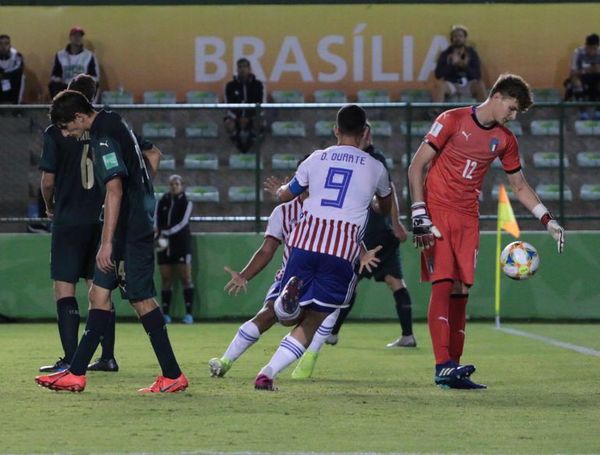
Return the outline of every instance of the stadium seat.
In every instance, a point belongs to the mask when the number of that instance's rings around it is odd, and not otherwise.
[[[554,120],[533,120],[531,123],[531,131],[533,135],[559,135],[559,120],[552,119]]]
[[[600,167],[600,152],[581,152],[577,154],[577,162],[580,167]]]
[[[511,186],[503,183],[505,187],[506,192],[508,196],[511,201],[517,201],[518,199],[513,190]],[[491,192],[491,196],[493,200],[497,200],[499,196],[499,186],[498,184],[494,184],[494,185]]]
[[[315,102],[320,103],[347,103],[347,97],[345,93],[339,90],[316,90],[314,93]]]
[[[392,133],[392,128],[390,122],[381,120],[371,120],[371,132],[374,137],[391,137]]]
[[[234,202],[252,202],[256,200],[256,191],[254,186],[233,186],[228,189],[228,197],[229,201]],[[260,200],[263,200],[262,191],[260,193]]]
[[[176,96],[175,92],[171,91],[145,91],[143,95],[143,100],[144,104],[176,104]]]
[[[217,188],[213,186],[190,186],[186,188],[186,194],[189,200],[195,202],[219,202],[219,193]]]
[[[229,166],[231,169],[242,170],[254,170],[256,167],[256,155],[252,154],[231,154],[229,157]],[[263,166],[261,161],[260,166],[262,170]]]
[[[334,137],[333,128],[335,125],[335,121],[320,120],[315,123],[315,135],[319,137]]]
[[[389,92],[385,90],[376,90],[366,89],[364,90],[359,90],[357,93],[357,99],[359,103],[373,103],[390,102],[390,97]]]
[[[537,89],[532,90],[534,97],[534,102],[558,102],[562,100],[561,94],[559,90],[555,88],[541,88]]]
[[[271,125],[273,136],[276,137],[305,137],[306,135],[305,124],[301,121],[276,121]]]
[[[277,90],[272,92],[272,98],[275,103],[304,103],[304,96],[302,92],[295,90]]]
[[[175,159],[176,158],[172,155],[168,154],[164,154],[161,159],[160,162],[159,166],[159,170],[174,170],[176,166]]]
[[[190,104],[214,104],[218,103],[218,96],[215,92],[207,91],[188,91],[186,94],[186,102]]]
[[[593,201],[600,200],[600,184],[582,184],[580,191],[580,196],[581,200],[588,201]]]
[[[521,136],[523,135],[523,131],[522,124],[518,121],[511,121],[506,124],[506,127],[516,136]]]
[[[155,185],[154,188],[154,194],[155,198],[157,201],[168,191],[168,187],[165,185]]]
[[[558,184],[538,184],[535,189],[535,190],[542,200],[546,201],[558,201],[560,198],[560,190]],[[572,192],[570,188],[565,184],[564,191],[564,200],[568,201],[572,201]]]
[[[298,161],[301,159],[302,155],[296,154],[283,154],[275,153],[272,158],[272,168],[279,170],[295,170],[297,166]]]
[[[576,120],[575,123],[575,130],[577,135],[593,135],[595,136],[600,135],[600,120]]]
[[[414,136],[423,136],[428,133],[431,128],[432,122],[428,121],[413,121],[411,125],[411,134]],[[407,122],[402,122],[400,126],[401,128],[401,133],[405,136],[408,132],[408,127]]]
[[[533,160],[535,168],[553,168],[558,169],[560,164],[560,157],[559,153],[555,152],[537,152],[533,154]],[[569,161],[567,156],[565,154],[564,159],[564,168],[569,167]]]
[[[400,93],[400,101],[405,102],[409,102],[413,103],[418,102],[432,102],[432,96],[430,91],[426,89],[410,89],[408,90],[402,90]]]
[[[218,138],[218,127],[216,123],[208,121],[206,122],[197,122],[190,124],[185,127],[185,136],[190,139],[195,138]]]
[[[128,104],[134,104],[133,95],[131,92],[123,91],[104,91],[101,95],[101,104],[105,105]]]
[[[202,169],[217,170],[219,166],[217,155],[212,153],[193,153],[185,156],[184,161],[184,169]]]
[[[142,130],[142,134],[144,138],[153,139],[159,139],[176,138],[176,130],[174,125],[170,123],[166,122],[147,122],[143,123]]]

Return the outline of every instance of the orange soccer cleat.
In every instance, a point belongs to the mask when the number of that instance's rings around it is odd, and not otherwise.
[[[175,379],[171,379],[163,376],[158,376],[155,382],[149,387],[143,388],[138,390],[139,392],[144,393],[173,393],[183,391],[187,388],[189,384],[186,376],[182,373],[179,377]]]
[[[67,370],[48,375],[37,376],[35,379],[36,383],[42,387],[48,388],[52,390],[59,391],[81,392],[85,389],[86,383],[86,379],[85,375],[78,376],[73,374]]]

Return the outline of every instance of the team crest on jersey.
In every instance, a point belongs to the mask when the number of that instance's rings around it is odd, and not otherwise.
[[[490,151],[491,153],[495,153],[500,141],[499,140],[499,139],[494,137],[494,138],[491,139],[490,144]]]

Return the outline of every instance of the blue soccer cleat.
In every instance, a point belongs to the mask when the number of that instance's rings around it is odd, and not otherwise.
[[[454,379],[462,379],[467,378],[473,374],[476,370],[475,365],[460,365],[453,361],[449,361],[435,366],[435,376],[434,378],[435,384],[442,386],[446,385]]]
[[[443,384],[438,384],[439,388],[471,390],[480,389],[487,389],[486,385],[476,383],[466,377],[464,378],[454,378],[449,380]]]

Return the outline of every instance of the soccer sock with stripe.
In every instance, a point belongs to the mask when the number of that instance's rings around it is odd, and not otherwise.
[[[333,328],[331,334],[337,335],[351,310],[354,305],[356,298],[356,292],[354,292],[347,308],[342,308]]]
[[[111,315],[103,337],[101,341],[102,353],[101,358],[106,360],[114,358],[115,332],[116,318],[116,314],[114,304],[112,306]]]
[[[78,307],[78,303],[75,297],[64,297],[56,301],[59,335],[63,349],[65,362],[70,363],[77,348],[78,340],[78,330],[80,322],[80,316]]]
[[[332,332],[332,330],[339,315],[341,309],[337,309],[337,310],[328,315],[317,329],[310,344],[306,350],[316,353],[318,353],[329,336]]]
[[[169,315],[171,303],[172,295],[172,290],[170,289],[163,289],[161,292],[161,302],[162,310],[164,315]]]
[[[186,314],[192,314],[192,310],[194,299],[194,290],[193,286],[188,288],[183,289],[183,295],[185,307],[185,310]]]
[[[266,366],[262,368],[259,374],[263,374],[272,379],[280,372],[304,354],[305,348],[300,342],[290,335],[286,335],[282,340],[278,348],[269,362]]]
[[[224,354],[223,357],[230,361],[234,361],[240,357],[243,353],[259,339],[260,335],[260,331],[254,322],[250,321],[247,321],[240,326],[234,338],[231,342]]]
[[[449,349],[449,340],[450,336],[449,329],[449,303],[453,285],[451,280],[436,281],[432,284],[432,288],[428,312],[428,325],[430,333],[436,364],[443,364],[450,360]]]
[[[80,341],[69,368],[70,372],[76,375],[84,375],[91,359],[99,344],[109,322],[111,317],[111,312],[98,309],[90,309],[84,333]]]
[[[462,355],[464,346],[465,338],[466,314],[466,307],[468,300],[468,294],[452,294],[450,298],[449,317],[450,335],[449,354],[451,359],[457,363],[460,363],[460,359]]]
[[[181,375],[181,371],[177,362],[168,337],[167,330],[161,310],[158,307],[140,317],[143,326],[150,339],[153,348],[159,363],[162,370],[162,375],[171,379],[176,379]]]
[[[413,334],[412,325],[412,307],[410,295],[405,287],[394,292],[393,295],[395,302],[395,306],[402,330],[402,336],[409,336]]]

